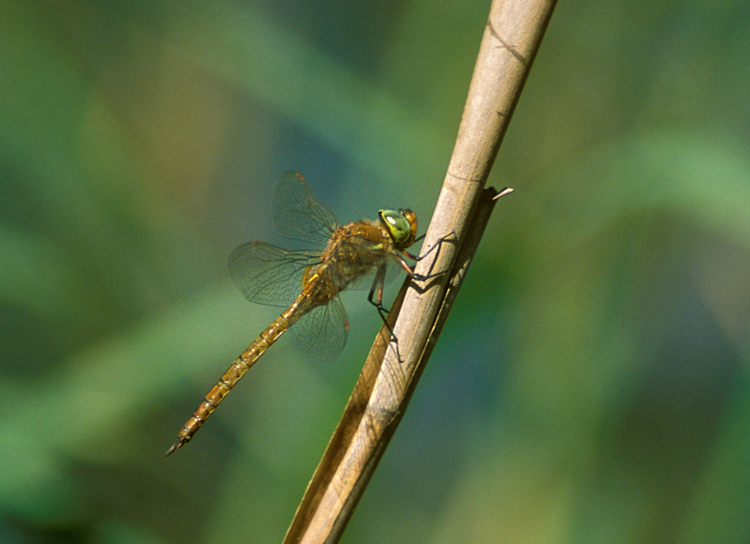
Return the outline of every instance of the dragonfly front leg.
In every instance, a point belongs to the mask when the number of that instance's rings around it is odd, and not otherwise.
[[[417,257],[409,255],[412,259],[418,262],[424,259],[434,251],[436,251],[436,255],[433,264],[437,260],[442,244],[448,242],[458,242],[454,231],[452,231],[448,234],[440,238],[436,244],[434,245],[423,254]],[[425,275],[413,273],[410,274],[413,279],[421,282],[438,277],[449,272],[449,269],[437,272],[431,272]]]

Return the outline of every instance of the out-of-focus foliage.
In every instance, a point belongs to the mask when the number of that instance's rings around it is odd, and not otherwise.
[[[281,339],[187,447],[165,461],[161,455],[214,380],[279,312],[247,304],[228,281],[223,260],[237,244],[258,238],[281,244],[270,228],[270,188],[277,175],[292,168],[305,174],[319,199],[345,221],[373,215],[382,207],[412,206],[426,227],[452,147],[490,2],[39,1],[5,0],[0,9],[0,455],[0,541],[7,543],[142,543],[279,542],[342,410],[379,321],[360,294],[345,296],[352,324],[349,346],[337,362],[319,365]],[[515,543],[741,543],[750,540],[750,370],[747,359],[750,318],[750,8],[745,2],[561,2],[552,20],[495,167],[492,183],[517,189],[501,202],[412,405],[347,530],[344,542]]]

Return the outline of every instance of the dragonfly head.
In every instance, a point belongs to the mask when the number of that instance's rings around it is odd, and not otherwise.
[[[412,210],[406,209],[400,209],[398,212],[394,210],[380,210],[379,217],[382,224],[387,230],[398,247],[402,249],[407,248],[413,244],[416,238],[417,228],[417,222],[416,215]]]

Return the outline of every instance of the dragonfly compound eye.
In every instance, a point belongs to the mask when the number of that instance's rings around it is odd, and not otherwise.
[[[406,215],[394,210],[380,210],[379,215],[382,223],[388,230],[396,244],[403,247],[407,247],[413,243],[414,235],[413,237],[412,225]],[[412,216],[415,215],[411,211]]]

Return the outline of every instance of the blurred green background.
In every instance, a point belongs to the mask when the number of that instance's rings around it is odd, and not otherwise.
[[[279,312],[247,303],[227,278],[225,258],[240,243],[258,239],[283,244],[270,225],[271,185],[283,171],[303,171],[319,200],[344,222],[375,215],[381,207],[412,206],[426,227],[446,169],[489,7],[486,1],[152,1],[66,2],[5,0],[0,8],[0,411],[0,543],[149,543],[280,542],[347,400],[379,322],[360,291],[343,296],[352,325],[348,347],[336,362],[320,364],[282,337],[189,445],[168,459],[161,457],[184,421],[227,366]],[[408,411],[343,538],[348,543],[750,543],[750,138],[750,6],[744,2],[562,2],[558,5],[495,166],[491,184],[517,189],[499,202],[456,306]]]

